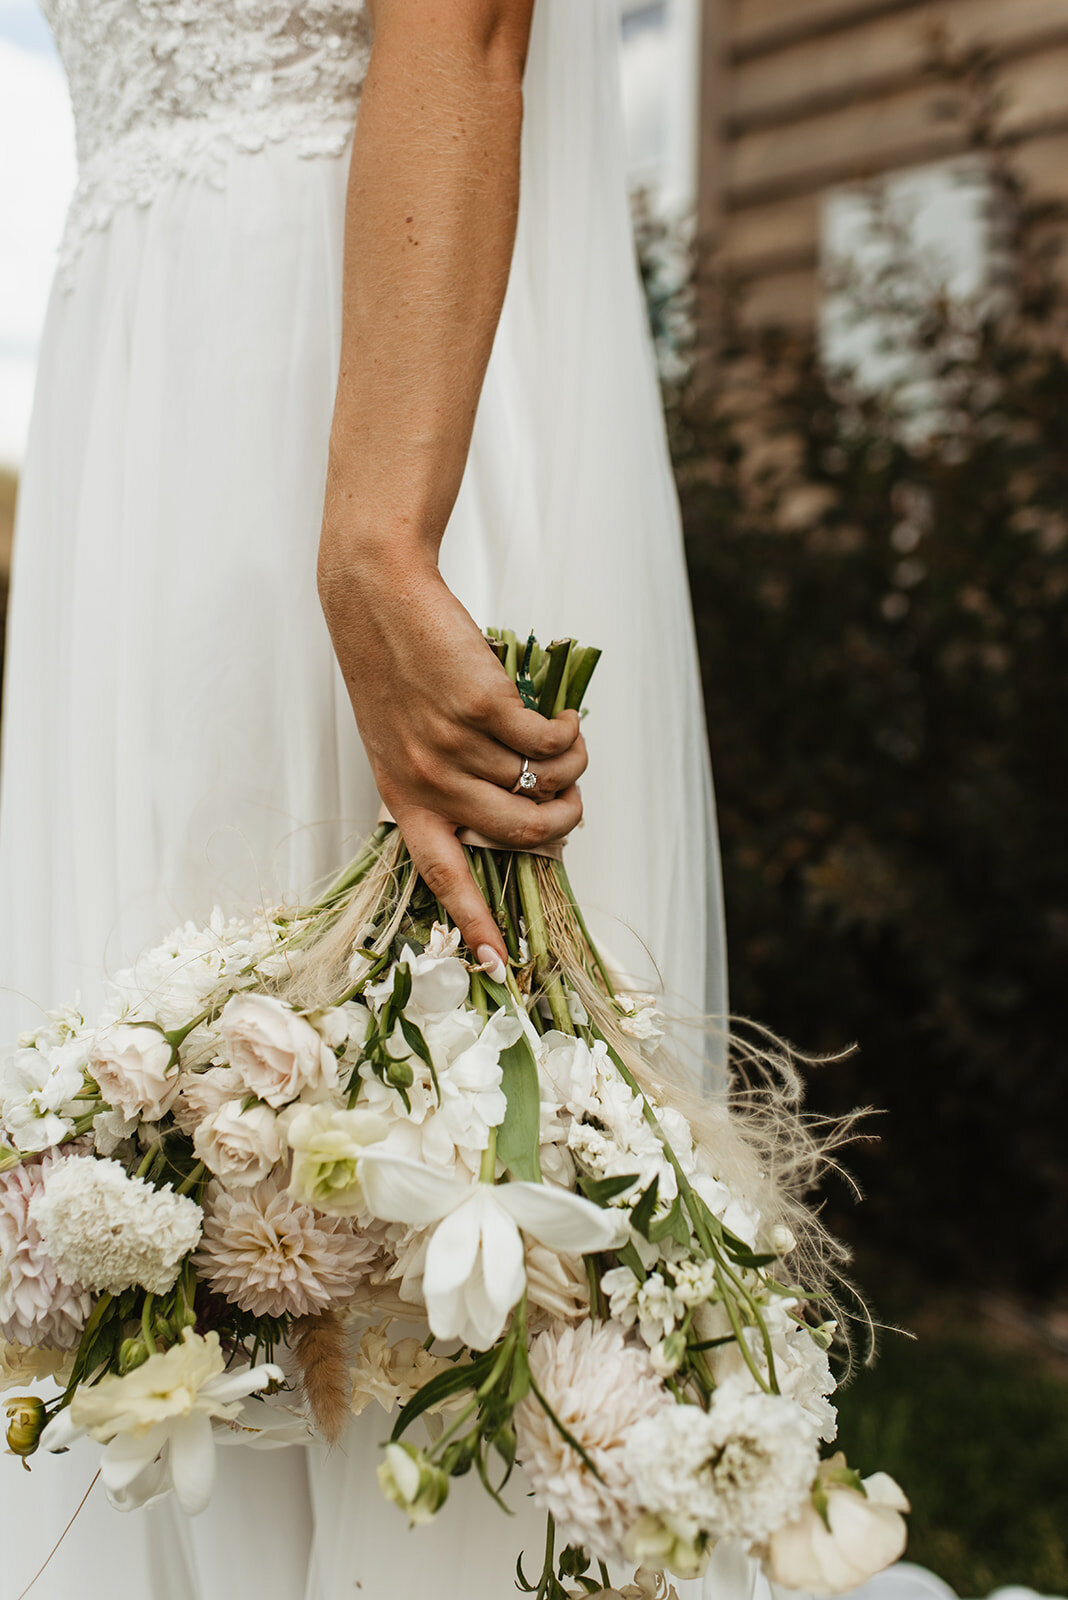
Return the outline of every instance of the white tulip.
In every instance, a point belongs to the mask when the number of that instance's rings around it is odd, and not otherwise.
[[[821,1465],[813,1495],[799,1517],[776,1530],[759,1553],[768,1575],[777,1583],[824,1597],[851,1591],[902,1557],[908,1533],[902,1514],[910,1509],[907,1499],[895,1480],[881,1472],[862,1480],[847,1468],[841,1452]]]
[[[579,1195],[545,1184],[514,1182],[498,1185],[461,1179],[396,1154],[371,1150],[359,1163],[359,1174],[370,1210],[379,1218],[421,1228],[436,1225],[427,1246],[423,1276],[423,1295],[432,1332],[440,1339],[458,1339],[476,1351],[489,1348],[499,1336],[527,1281],[521,1229],[552,1250],[574,1255],[617,1248],[630,1236],[626,1213],[601,1209]]]

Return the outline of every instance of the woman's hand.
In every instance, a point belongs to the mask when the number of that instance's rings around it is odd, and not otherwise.
[[[323,608],[380,794],[397,821],[415,865],[480,960],[492,963],[505,959],[505,947],[496,923],[471,875],[455,830],[467,825],[508,846],[533,847],[563,839],[581,818],[581,801],[576,784],[588,761],[575,712],[564,712],[551,721],[524,707],[516,690],[465,609],[446,586],[433,562],[402,556],[383,547],[359,556],[344,539],[336,546],[326,528],[320,552],[319,582]],[[511,793],[526,757],[538,781],[532,796]]]

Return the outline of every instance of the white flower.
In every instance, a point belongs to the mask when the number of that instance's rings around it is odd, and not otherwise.
[[[426,950],[420,954],[407,945],[398,964],[408,968],[411,976],[411,994],[404,1011],[420,1024],[425,1020],[440,1019],[463,1006],[469,993],[470,979],[467,966],[457,954],[460,943],[459,929],[448,932],[439,924],[435,924]],[[390,969],[383,980],[365,991],[366,998],[374,1005],[380,1004],[393,993],[395,969]]]
[[[751,1248],[756,1246],[761,1223],[760,1213],[743,1198],[734,1194],[727,1185],[707,1173],[697,1172],[691,1178],[692,1186],[711,1211],[733,1235]]]
[[[232,996],[221,1013],[219,1024],[229,1064],[237,1070],[246,1089],[276,1109],[302,1096],[323,1097],[337,1086],[337,1058],[310,1022],[281,1000],[264,994],[246,993]]]
[[[216,1332],[203,1337],[186,1328],[181,1343],[151,1357],[125,1376],[106,1375],[97,1384],[77,1388],[69,1408],[58,1413],[42,1434],[42,1447],[61,1451],[86,1432],[105,1446],[99,1470],[110,1500],[117,1509],[129,1509],[154,1502],[173,1489],[183,1511],[190,1515],[201,1512],[209,1502],[215,1474],[213,1419],[233,1419],[241,1413],[241,1399],[284,1377],[280,1367],[268,1364],[228,1372]]]
[[[158,1121],[170,1108],[178,1089],[177,1054],[157,1027],[118,1023],[99,1032],[93,1040],[88,1068],[107,1104],[127,1117],[138,1117],[146,1121]]]
[[[360,1161],[360,1175],[371,1211],[380,1218],[425,1228],[438,1223],[427,1244],[422,1289],[431,1331],[439,1338],[457,1338],[474,1349],[487,1349],[499,1336],[526,1283],[521,1228],[548,1247],[574,1255],[619,1247],[630,1232],[624,1215],[603,1210],[578,1195],[543,1184],[516,1182],[499,1185],[466,1182],[400,1156],[372,1150]]]
[[[195,1154],[226,1187],[234,1189],[251,1187],[265,1178],[281,1158],[282,1140],[275,1111],[260,1102],[244,1109],[240,1100],[229,1100],[199,1123],[192,1136]]]
[[[900,1558],[906,1546],[907,1530],[902,1514],[911,1508],[897,1482],[882,1472],[861,1480],[845,1466],[845,1458],[840,1453],[820,1466],[819,1478],[812,1498],[806,1503],[799,1516],[775,1529],[759,1553],[768,1575],[777,1583],[822,1597],[851,1591]]]
[[[777,1298],[762,1308],[765,1324],[770,1335],[776,1374],[781,1392],[800,1406],[821,1438],[828,1442],[834,1439],[837,1429],[836,1409],[827,1398],[837,1388],[826,1351],[807,1328],[798,1324],[790,1315],[786,1305]],[[717,1383],[732,1375],[749,1388],[756,1388],[756,1383],[737,1343],[733,1341],[718,1348],[713,1355],[713,1368]],[[750,1327],[745,1330],[746,1342],[757,1369],[767,1377],[767,1362],[763,1342],[757,1329]]]
[[[18,1150],[29,1153],[42,1151],[61,1143],[73,1134],[74,1098],[84,1085],[80,1056],[60,1049],[55,1060],[35,1047],[21,1048],[5,1063],[0,1088],[0,1104],[3,1125]]]
[[[74,1359],[74,1352],[70,1350],[59,1350],[45,1346],[25,1346],[0,1339],[0,1393],[12,1387],[22,1387],[31,1383],[49,1379],[54,1380],[61,1388],[68,1382]]]
[[[669,1572],[683,1579],[696,1579],[706,1571],[711,1547],[707,1536],[689,1519],[680,1527],[674,1519],[667,1519],[645,1512],[628,1530],[624,1542],[624,1552],[629,1560],[641,1566]]]
[[[300,1107],[286,1124],[286,1139],[294,1154],[288,1192],[299,1202],[304,1202],[327,1214],[353,1216],[364,1209],[364,1197],[357,1170],[357,1162],[368,1146],[385,1138],[389,1127],[382,1117],[364,1109],[339,1109],[327,1103]]]
[[[130,1176],[118,1161],[92,1158],[66,1160],[45,1174],[43,1186],[30,1202],[30,1214],[59,1273],[66,1283],[115,1294],[135,1284],[159,1295],[173,1286],[183,1260],[200,1239],[202,1212],[194,1200],[175,1193],[169,1185],[158,1189],[143,1179]]]
[[[253,1316],[304,1316],[350,1302],[379,1246],[376,1240],[356,1230],[350,1218],[323,1215],[287,1194],[276,1173],[251,1189],[232,1193],[213,1182],[206,1193],[204,1235],[194,1263],[211,1288]]]
[[[657,996],[650,994],[636,993],[617,993],[614,998],[624,1014],[619,1021],[620,1029],[641,1042],[656,1042],[665,1034],[661,1018],[657,1010]]]
[[[60,1277],[30,1209],[46,1175],[67,1164],[80,1163],[84,1158],[77,1156],[59,1156],[47,1151],[41,1159],[23,1164],[0,1175],[0,1335],[19,1345],[44,1345],[64,1350],[76,1346],[93,1304],[85,1288],[68,1286]]]
[[[164,1030],[185,1028],[220,990],[234,987],[244,969],[273,949],[280,931],[267,914],[261,913],[250,923],[238,918],[227,919],[218,907],[204,926],[188,922],[138,958],[134,966],[116,974],[108,989],[116,1015],[149,1012]]]
[[[354,1415],[360,1415],[372,1401],[377,1402],[387,1414],[406,1402],[432,1378],[449,1369],[449,1363],[427,1351],[422,1341],[413,1337],[404,1338],[392,1345],[388,1338],[389,1319],[378,1326],[366,1329],[362,1335],[352,1375],[350,1407]]]
[[[428,1523],[435,1516],[448,1495],[448,1475],[431,1462],[415,1445],[403,1442],[386,1444],[384,1460],[377,1469],[378,1483],[387,1498],[406,1512],[411,1526]]]
[[[629,1267],[617,1267],[604,1274],[601,1281],[602,1289],[609,1295],[611,1315],[626,1329],[639,1322],[642,1337],[647,1346],[654,1348],[673,1331],[685,1313],[686,1303],[666,1281],[661,1272],[655,1271],[643,1280],[637,1278]]]
[[[178,1093],[172,1107],[173,1122],[183,1132],[192,1135],[202,1121],[216,1112],[227,1102],[244,1097],[246,1090],[240,1074],[231,1067],[214,1066],[202,1071],[184,1071],[180,1076]]]
[[[563,1543],[581,1544],[596,1558],[611,1562],[621,1556],[625,1530],[634,1513],[630,1479],[624,1463],[625,1441],[635,1424],[671,1402],[653,1372],[646,1351],[627,1343],[622,1330],[615,1323],[586,1321],[574,1328],[550,1329],[531,1342],[530,1365],[534,1379],[557,1418],[582,1447],[599,1474],[598,1478],[561,1434],[533,1393],[514,1412],[518,1458],[530,1482],[536,1503],[554,1516]]]
[[[673,1406],[635,1427],[628,1441],[626,1458],[639,1504],[680,1531],[753,1541],[765,1539],[781,1523],[797,1515],[808,1496],[819,1463],[815,1432],[797,1405],[784,1397],[745,1389],[736,1379],[729,1379],[716,1388],[708,1413],[694,1406]]]
[[[371,1021],[371,1016],[367,1006],[355,1001],[351,1001],[337,1007],[331,1007],[315,1013],[314,1022],[317,1031],[332,1050],[344,1052],[350,1045],[361,1045],[366,1038]]]

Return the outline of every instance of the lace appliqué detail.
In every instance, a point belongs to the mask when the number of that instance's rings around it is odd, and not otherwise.
[[[60,250],[59,279],[69,285],[83,242],[91,231],[107,226],[119,205],[150,202],[168,178],[191,175],[222,186],[233,153],[260,151],[270,142],[287,142],[300,157],[340,156],[352,131],[371,48],[371,27],[362,0],[139,0],[41,0],[68,78],[75,120],[79,175]]]

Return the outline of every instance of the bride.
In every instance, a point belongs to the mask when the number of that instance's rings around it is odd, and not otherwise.
[[[72,88],[80,169],[46,324],[16,538],[0,801],[0,1031],[7,1040],[68,993],[92,1007],[101,976],[184,916],[295,895],[335,866],[388,803],[419,866],[483,961],[504,955],[499,933],[468,876],[455,829],[468,824],[507,844],[567,837],[572,878],[620,965],[694,1009],[725,1010],[717,857],[700,693],[676,506],[622,183],[614,0],[43,0]],[[335,1600],[417,1594],[490,1600],[512,1593],[514,1552],[543,1536],[518,1493],[511,1522],[462,1482],[445,1523],[410,1535],[373,1485],[383,1419],[364,1412],[337,1453],[229,1451],[212,1509],[190,1524],[167,1505],[124,1519],[94,1489],[33,1592],[34,1599],[125,1590],[157,1600]],[[479,634],[490,623],[601,644],[587,745],[571,712],[548,724],[524,709]],[[39,1472],[7,1474],[0,1509],[6,1594],[27,1584],[92,1481],[93,1459],[78,1449]],[[707,1592],[749,1594],[751,1569],[724,1549]],[[534,796],[516,789],[525,761],[538,779]]]

